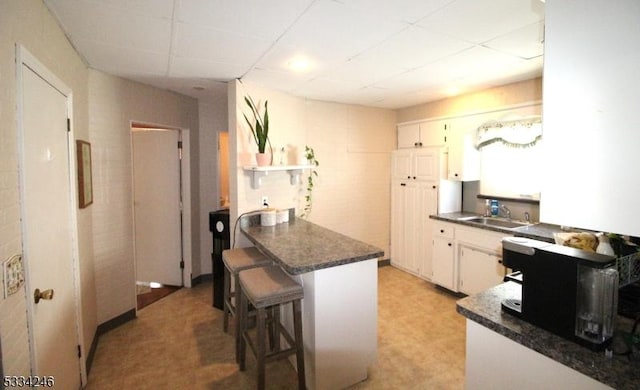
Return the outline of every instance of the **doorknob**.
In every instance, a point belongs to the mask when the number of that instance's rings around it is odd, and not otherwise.
[[[48,289],[44,291],[41,292],[40,290],[36,288],[34,292],[34,301],[37,305],[41,299],[48,300],[49,300],[53,299],[54,291],[53,289]]]

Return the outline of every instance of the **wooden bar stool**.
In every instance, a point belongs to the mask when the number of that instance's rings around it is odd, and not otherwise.
[[[246,347],[247,343],[257,359],[258,383],[258,389],[265,389],[265,362],[284,358],[296,353],[296,360],[298,376],[298,388],[304,390],[306,386],[305,378],[303,340],[302,336],[301,300],[303,297],[303,288],[283,271],[279,266],[273,265],[265,267],[255,268],[241,271],[239,275],[240,285],[239,317],[240,331],[240,356],[239,360],[240,372],[245,370]],[[292,302],[294,331],[295,341],[280,323],[279,310],[280,305]],[[254,343],[248,331],[248,319],[247,308],[249,302],[256,308],[256,339]],[[273,326],[272,331],[275,336],[275,342],[271,344],[271,351],[266,351],[267,314],[273,308]],[[280,350],[280,334],[284,337],[290,348]]]
[[[254,247],[248,247],[246,248],[238,248],[223,250],[222,256],[225,267],[224,274],[223,327],[224,332],[228,332],[229,316],[233,316],[235,320],[235,333],[234,331],[236,346],[236,362],[238,362],[240,340],[240,336],[237,305],[239,296],[236,291],[239,291],[239,280],[238,276],[240,271],[257,267],[267,266],[273,264],[271,260]],[[232,275],[234,280],[234,292],[231,288],[231,279]],[[236,301],[233,301],[234,297]]]

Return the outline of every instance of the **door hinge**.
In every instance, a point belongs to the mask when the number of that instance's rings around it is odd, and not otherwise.
[[[183,260],[181,260],[180,263],[180,269],[184,269],[185,268],[185,264]]]
[[[79,345],[77,345],[78,357],[79,358],[81,358],[82,357],[81,346]]]
[[[182,149],[182,141],[178,141],[177,145],[178,147],[178,149]]]
[[[70,118],[67,118],[67,131],[70,132]]]

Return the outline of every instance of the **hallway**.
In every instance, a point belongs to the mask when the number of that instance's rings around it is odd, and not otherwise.
[[[234,360],[234,341],[232,336],[222,332],[222,312],[211,307],[211,286],[208,282],[191,289],[184,288],[139,311],[137,319],[101,336],[89,377],[88,389],[255,389],[255,359],[250,354],[247,358],[247,371],[239,372]],[[370,370],[369,379],[352,387],[356,389],[462,389],[464,382],[465,320],[455,310],[455,298],[426,282],[392,267],[379,268],[378,361]],[[296,389],[296,375],[288,361],[277,361],[267,365],[267,388],[280,389]]]

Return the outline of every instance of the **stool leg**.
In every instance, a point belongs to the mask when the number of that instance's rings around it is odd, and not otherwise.
[[[280,305],[274,305],[273,308],[273,316],[271,326],[271,347],[273,351],[280,351],[280,310]]]
[[[234,277],[234,287],[235,293],[232,295],[235,295],[235,331],[236,353],[236,363],[238,363],[238,358],[240,354],[240,343],[243,336],[243,330],[241,330],[239,325],[241,321],[238,315],[239,312],[242,312],[242,320],[244,323],[244,330],[248,329],[248,316],[247,307],[248,305],[246,297],[241,291],[239,279],[239,275],[237,272]]]
[[[265,308],[259,308],[256,313],[257,319],[257,362],[258,378],[257,389],[265,389],[265,367],[266,345],[266,312]]]
[[[231,300],[230,287],[230,276],[229,271],[225,266],[224,273],[224,279],[223,295],[224,293],[223,302],[223,330],[225,333],[228,332],[229,316],[231,308],[230,307],[231,303],[230,298]]]
[[[244,335],[247,328],[246,322],[247,314],[247,299],[242,290],[237,286],[238,289],[236,295],[238,299],[236,311],[236,361],[239,365],[239,371],[245,371],[246,346],[246,342],[244,338]]]
[[[300,300],[293,300],[294,328],[295,335],[296,353],[296,357],[298,377],[299,389],[303,390],[306,389],[305,369],[304,360],[304,346],[302,334],[301,302]]]

